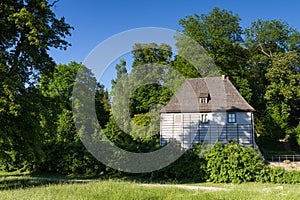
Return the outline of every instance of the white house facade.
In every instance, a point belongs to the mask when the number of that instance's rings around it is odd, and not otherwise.
[[[186,80],[181,87],[167,105],[161,110],[160,133],[160,145],[166,145],[169,141],[174,140],[183,148],[190,148],[196,144],[201,143],[213,145],[218,141],[222,143],[228,143],[234,139],[240,144],[247,146],[255,146],[254,135],[254,121],[253,114],[254,110],[239,93],[229,80],[229,79],[224,76],[220,77],[196,78]]]

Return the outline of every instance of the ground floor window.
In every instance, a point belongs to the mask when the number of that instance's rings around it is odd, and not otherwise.
[[[201,114],[201,123],[208,123],[208,114]]]

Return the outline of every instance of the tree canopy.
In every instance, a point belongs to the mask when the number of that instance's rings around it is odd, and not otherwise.
[[[41,118],[40,113],[47,111],[41,94],[35,86],[42,74],[46,74],[50,75],[54,70],[55,64],[48,52],[50,48],[66,49],[70,44],[64,39],[71,34],[72,27],[66,23],[64,18],[57,19],[52,9],[53,5],[44,0],[16,1],[7,0],[0,3],[0,24],[1,28],[0,39],[0,83],[1,106],[0,113],[0,127],[1,125],[0,136],[1,140],[0,149],[1,160],[12,160],[6,163],[17,163],[18,167],[26,167],[29,161],[33,165],[40,153],[41,131],[40,122]]]
[[[81,143],[75,127],[72,109],[72,98],[74,84],[79,70],[83,72],[82,82],[95,82],[95,88],[88,88],[95,91],[96,114],[100,125],[110,141],[123,148],[135,152],[149,152],[159,148],[159,111],[162,105],[166,105],[185,79],[212,76],[217,73],[227,75],[241,94],[255,109],[255,126],[258,143],[263,146],[270,141],[275,142],[283,138],[297,139],[299,143],[300,133],[300,106],[300,32],[286,22],[279,20],[256,20],[248,28],[241,28],[239,15],[227,10],[216,8],[206,14],[195,14],[179,20],[181,28],[175,38],[179,55],[174,55],[169,44],[137,43],[132,48],[132,63],[122,59],[115,67],[117,76],[111,81],[112,89],[109,93],[103,84],[96,82],[92,71],[79,63],[56,64],[48,53],[51,48],[65,50],[71,45],[66,39],[74,28],[66,23],[64,18],[57,18],[52,9],[56,2],[50,3],[45,0],[27,0],[23,1],[3,0],[0,5],[0,154],[0,169],[13,170],[33,170],[38,167],[57,172],[61,169],[65,172],[87,172],[88,169],[109,171],[94,160]],[[58,168],[54,170],[53,160],[59,160]],[[213,65],[217,70],[210,71]],[[185,40],[187,35],[192,40]],[[73,106],[80,106],[76,101]]]

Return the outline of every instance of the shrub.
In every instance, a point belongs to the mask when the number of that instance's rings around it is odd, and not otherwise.
[[[254,152],[253,148],[240,146],[235,141],[227,145],[223,145],[218,143],[213,147],[211,152],[206,157],[207,162],[207,166],[208,180],[214,182],[220,183],[223,182],[227,183],[231,182],[236,183],[255,181],[256,177],[263,168],[263,163],[258,154]]]
[[[193,182],[202,182],[206,181],[207,177],[206,172],[206,160],[202,157],[199,156],[199,155],[201,151],[201,145],[195,145],[194,147],[186,151],[180,158],[170,165],[160,170],[151,173],[151,178],[157,180],[166,181]]]
[[[293,184],[300,183],[300,171],[294,170],[293,171],[289,171],[285,173],[285,177],[286,183]]]
[[[270,178],[270,182],[273,183],[283,183],[287,182],[285,180],[285,175],[286,171],[281,167],[274,167],[273,169],[272,167],[269,174]]]
[[[292,170],[294,171],[287,171],[282,168],[283,167],[274,167],[272,168],[268,166],[265,166],[256,177],[256,181],[259,182],[269,182],[278,184],[282,184],[284,183],[289,184],[293,184],[300,183],[300,171]]]
[[[266,166],[262,168],[260,172],[260,173],[257,174],[255,178],[255,181],[258,182],[267,183],[265,182],[270,182],[270,174],[272,170],[269,166]]]
[[[96,160],[86,149],[81,143],[76,144],[76,143],[53,143],[44,146],[44,150],[46,155],[46,160],[42,161],[39,168],[39,172],[48,173],[68,174],[95,175],[100,173],[105,170],[105,166]]]

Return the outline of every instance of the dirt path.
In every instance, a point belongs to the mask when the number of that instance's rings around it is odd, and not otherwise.
[[[137,184],[139,185],[147,187],[173,187],[182,189],[191,190],[198,190],[215,191],[224,191],[229,189],[226,188],[215,187],[201,186],[197,186],[181,185],[174,185],[166,184],[168,185],[160,184]]]
[[[74,183],[80,183],[95,182],[99,181],[100,180],[92,179],[71,179],[59,178],[55,178],[39,177],[27,177],[30,179],[34,180],[49,181],[61,182]]]

